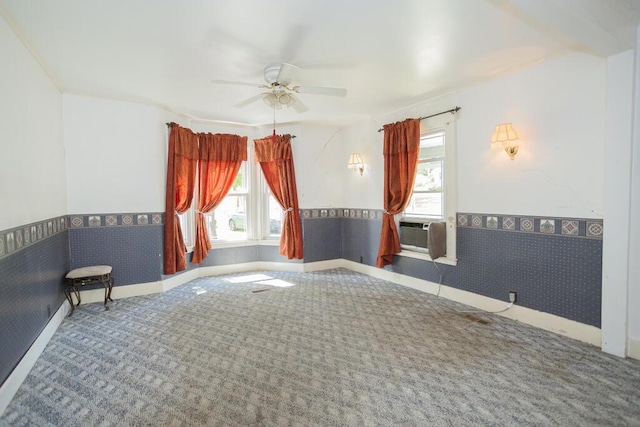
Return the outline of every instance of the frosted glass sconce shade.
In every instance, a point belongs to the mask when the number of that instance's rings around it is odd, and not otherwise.
[[[496,126],[496,128],[491,138],[491,142],[492,146],[496,144],[502,144],[505,150],[512,160],[513,160],[518,151],[519,147],[518,140],[518,135],[511,123],[504,123]]]
[[[350,169],[357,170],[361,173],[359,174],[362,175],[364,170],[364,164],[359,154],[357,153],[351,153],[349,159],[348,164],[348,168]]]

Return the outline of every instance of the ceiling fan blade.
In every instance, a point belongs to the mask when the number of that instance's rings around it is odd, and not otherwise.
[[[291,64],[286,63],[282,63],[276,81],[281,85],[285,85],[285,86],[289,84],[293,81],[296,74],[299,69],[300,68],[296,66]]]
[[[301,102],[298,98],[292,95],[290,95],[293,101],[289,104],[291,108],[293,108],[296,112],[301,113],[308,111],[308,107]]]
[[[347,89],[342,88],[320,87],[314,86],[296,86],[291,89],[297,93],[305,93],[323,95],[336,96],[341,97],[345,97],[347,93]]]
[[[244,82],[235,81],[221,80],[211,80],[212,85],[213,84],[219,84],[232,85],[245,86],[262,88],[266,88],[265,84],[260,84]]]
[[[264,92],[259,94],[255,95],[235,105],[234,106],[234,107],[239,108],[246,106],[263,98],[265,96]]]

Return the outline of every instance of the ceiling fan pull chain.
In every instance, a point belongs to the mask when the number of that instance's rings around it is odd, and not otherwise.
[[[276,127],[275,108],[275,103],[273,106],[273,128],[272,141],[275,143],[277,139],[276,131]]]

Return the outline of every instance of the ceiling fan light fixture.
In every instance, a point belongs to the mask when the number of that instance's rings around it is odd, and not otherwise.
[[[278,98],[272,93],[270,93],[265,96],[264,95],[263,101],[267,106],[272,107],[275,105],[279,104],[278,102]]]
[[[285,93],[279,96],[278,100],[281,104],[286,105],[290,104],[292,100],[292,97],[289,95]]]

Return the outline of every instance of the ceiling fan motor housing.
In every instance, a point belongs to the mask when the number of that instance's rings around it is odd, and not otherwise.
[[[279,74],[281,68],[281,64],[274,64],[276,65],[271,65],[267,66],[264,70],[264,77],[267,83],[271,85],[277,82],[277,78]]]

